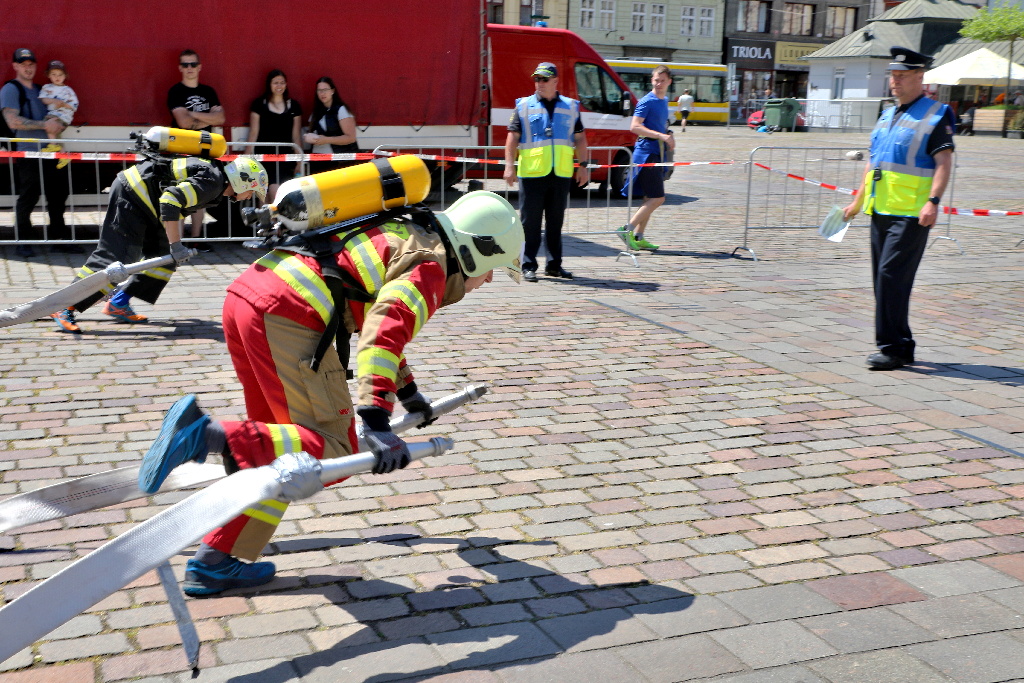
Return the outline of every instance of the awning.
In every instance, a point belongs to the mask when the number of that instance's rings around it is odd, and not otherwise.
[[[981,49],[925,72],[924,84],[960,85],[1006,86],[1009,61],[986,48]],[[1010,72],[1010,87],[1024,86],[1024,66],[1013,62]]]

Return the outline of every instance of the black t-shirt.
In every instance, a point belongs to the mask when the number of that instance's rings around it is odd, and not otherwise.
[[[508,132],[521,133],[521,122],[516,109],[512,113],[508,127]],[[556,98],[550,99],[539,99],[548,111],[549,117],[553,117],[557,99],[557,94]],[[578,116],[575,123],[573,133],[580,133],[585,130],[582,121],[581,116]]]
[[[267,100],[262,97],[258,97],[251,104],[250,111],[259,115],[260,119],[258,136],[256,142],[273,142],[292,143],[293,122],[297,116],[301,121],[302,113],[301,106],[294,100],[286,100],[286,107],[284,112],[278,113],[269,109]],[[265,153],[288,153],[294,151],[291,147],[282,147],[273,152],[268,148],[260,148],[255,151]]]
[[[169,89],[167,103],[168,109],[172,111],[177,108],[183,107],[189,111],[202,113],[209,112],[212,108],[221,104],[215,90],[210,86],[200,83],[194,88],[190,88],[179,81]],[[213,126],[208,126],[198,130],[210,131]],[[172,125],[177,125],[176,120]]]

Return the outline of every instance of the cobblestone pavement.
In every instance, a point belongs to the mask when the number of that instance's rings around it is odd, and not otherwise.
[[[408,353],[423,388],[435,397],[472,382],[488,382],[492,393],[420,433],[455,437],[456,449],[392,475],[355,477],[291,508],[267,554],[279,567],[278,579],[261,589],[188,602],[203,642],[200,674],[189,673],[158,579],[150,573],[0,665],[0,681],[338,681],[428,680],[448,683],[562,681],[900,682],[1024,680],[1024,318],[1017,240],[1024,235],[1024,218],[955,218],[949,230],[960,242],[938,241],[928,250],[911,303],[919,363],[889,374],[866,371],[873,317],[865,229],[855,226],[842,244],[828,243],[806,229],[751,231],[750,253],[729,256],[744,236],[746,165],[678,168],[648,234],[663,249],[634,263],[621,257],[609,229],[624,222],[625,208],[576,200],[569,216],[566,265],[578,278],[517,286],[497,282],[432,319]],[[243,399],[223,343],[218,313],[225,285],[253,258],[239,249],[221,247],[178,274],[147,325],[129,328],[103,320],[98,308],[83,316],[84,335],[66,336],[42,322],[0,330],[0,496],[140,461],[170,403],[190,391],[219,419],[239,418]],[[0,541],[0,589],[8,601],[106,541],[184,497],[170,493],[21,530]],[[1021,209],[1023,147],[1019,141],[976,138],[961,141],[954,203],[964,208]],[[856,148],[866,135],[760,135],[745,130],[692,127],[681,139],[680,160],[745,160],[754,145]],[[28,300],[67,282],[81,255],[17,259],[9,248],[0,264],[0,307]],[[784,220],[812,226],[835,198],[794,180],[771,186],[758,175],[750,179],[759,202],[796,207]],[[834,184],[847,180],[818,175],[773,151],[792,172]],[[190,548],[173,563],[179,575]]]

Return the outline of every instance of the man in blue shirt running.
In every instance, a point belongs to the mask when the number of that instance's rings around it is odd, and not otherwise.
[[[674,136],[668,131],[669,107],[666,93],[672,81],[671,71],[663,64],[653,70],[651,79],[653,90],[640,100],[634,112],[630,130],[638,136],[633,155],[633,164],[658,163],[667,157],[665,150],[674,150]],[[622,192],[625,197],[631,189],[634,197],[643,197],[644,201],[627,224],[618,229],[617,233],[629,249],[656,251],[658,246],[647,241],[644,237],[644,232],[653,211],[665,202],[664,182],[665,168],[654,166],[634,167],[633,173]]]

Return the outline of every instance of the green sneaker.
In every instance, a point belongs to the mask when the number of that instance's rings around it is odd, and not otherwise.
[[[635,248],[639,249],[651,251],[656,251],[660,246],[647,241],[642,236],[634,240],[637,247]]]
[[[631,227],[627,224],[617,229],[614,231],[628,248],[632,248],[631,241],[633,240]]]

